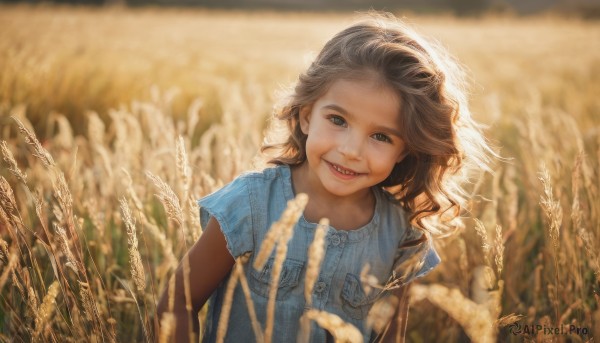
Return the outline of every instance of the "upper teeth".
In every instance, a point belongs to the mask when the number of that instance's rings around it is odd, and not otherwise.
[[[335,165],[332,165],[335,170],[343,174],[347,175],[351,175],[356,174],[352,172],[341,168]]]

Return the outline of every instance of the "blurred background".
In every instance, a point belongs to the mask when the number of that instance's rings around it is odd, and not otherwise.
[[[144,6],[148,5],[169,6],[183,6],[221,8],[255,10],[253,9],[302,10],[362,10],[371,8],[379,10],[385,9],[389,11],[408,10],[420,13],[446,13],[450,12],[459,15],[473,15],[492,12],[501,13],[508,12],[529,15],[544,12],[549,12],[590,17],[600,16],[600,2],[596,0],[462,0],[357,0],[222,0],[70,0],[59,0],[50,2],[53,3],[96,5],[109,5]],[[4,3],[48,3],[48,1],[40,0],[3,0]]]
[[[480,174],[468,187],[475,195],[465,213],[465,229],[436,243],[444,263],[415,286],[407,336],[410,342],[521,342],[526,341],[591,342],[600,335],[600,43],[600,0],[524,1],[510,0],[302,1],[164,1],[0,1],[0,138],[2,142],[0,236],[0,341],[101,341],[150,341],[157,337],[154,302],[185,251],[201,234],[195,202],[253,166],[274,106],[329,38],[369,9],[388,10],[454,54],[469,74],[471,106],[474,117],[486,126],[486,136],[505,159],[494,164],[495,174]],[[566,328],[559,334],[547,334],[535,328]],[[135,251],[141,256],[142,268],[134,272]],[[133,209],[133,225],[125,208]]]

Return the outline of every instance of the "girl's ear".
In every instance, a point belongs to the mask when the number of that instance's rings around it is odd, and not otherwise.
[[[309,124],[310,122],[310,118],[312,110],[312,106],[305,105],[300,108],[299,115],[299,122],[301,130],[305,135],[308,135]]]

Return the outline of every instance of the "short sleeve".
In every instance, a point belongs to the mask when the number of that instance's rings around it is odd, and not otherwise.
[[[393,269],[396,274],[400,279],[403,284],[407,284],[419,277],[423,277],[436,267],[441,261],[441,260],[430,238],[421,231],[412,227],[410,227],[405,239],[400,243],[397,251]]]
[[[249,251],[253,251],[254,243],[253,236],[252,213],[247,179],[243,177],[239,177],[219,190],[197,201],[200,208],[200,221],[203,229],[206,229],[210,217],[214,217],[218,222],[222,232],[226,240],[227,248],[231,255],[235,258]]]

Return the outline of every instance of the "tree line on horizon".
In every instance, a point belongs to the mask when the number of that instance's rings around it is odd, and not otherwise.
[[[565,15],[572,15],[588,19],[593,18],[600,18],[600,0],[532,0],[526,1],[516,0],[378,0],[236,0],[0,0],[0,4],[20,3],[39,4],[65,4],[98,6],[113,5],[136,6],[187,7],[204,7],[208,8],[258,10],[262,9],[285,10],[306,10],[311,11],[330,10],[359,10],[370,9],[392,11],[408,10],[418,13],[450,13],[458,15],[476,15],[486,13],[510,13],[520,15],[528,15],[548,12]]]

